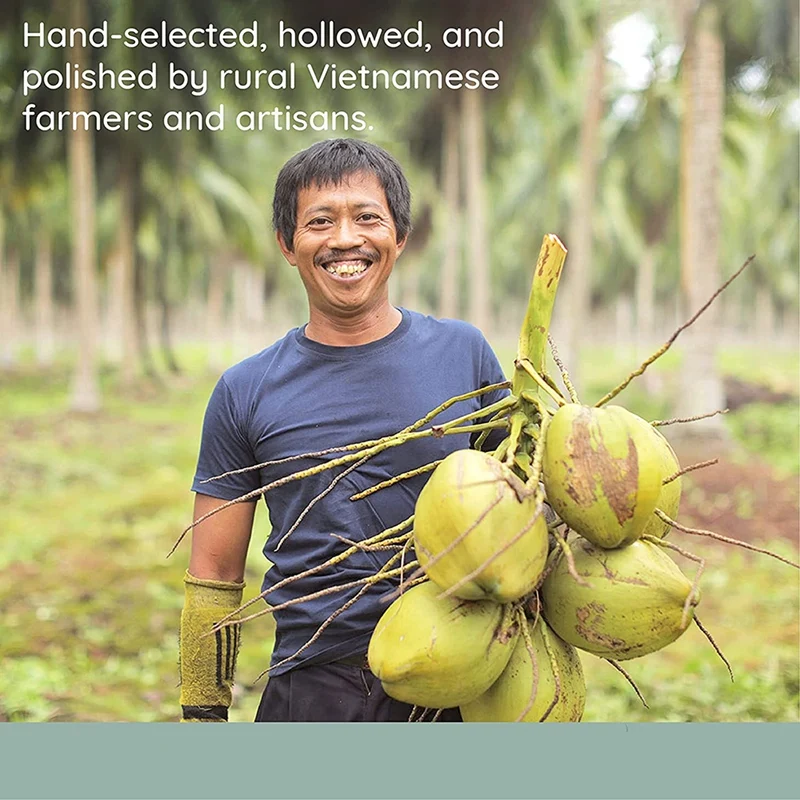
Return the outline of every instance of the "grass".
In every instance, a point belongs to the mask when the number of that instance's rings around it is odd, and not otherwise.
[[[142,385],[123,391],[111,371],[103,373],[104,411],[92,418],[64,413],[70,385],[66,365],[47,376],[27,367],[0,382],[0,502],[3,532],[0,548],[0,720],[152,721],[177,719],[177,635],[188,547],[184,544],[170,560],[164,557],[191,515],[191,482],[204,408],[215,379],[202,372],[197,352],[182,353],[192,372],[163,386]],[[736,684],[730,684],[725,668],[696,628],[664,651],[626,665],[652,706],[646,713],[622,678],[608,664],[585,657],[588,689],[586,720],[798,720],[798,573],[767,558],[713,546],[704,548],[693,541],[685,546],[710,558],[700,615],[738,671]],[[264,617],[245,626],[232,720],[252,719],[264,684],[255,680],[267,665],[274,635],[270,617]],[[263,503],[258,512],[248,563],[246,599],[257,593],[266,563],[260,551],[269,528]],[[589,352],[587,372],[594,397],[608,375],[626,374],[630,359]],[[769,457],[781,458],[789,437],[777,435],[797,411],[788,409],[768,423]],[[764,430],[744,416],[736,434],[756,448],[763,446]],[[791,556],[785,541],[769,544]],[[773,372],[783,374],[788,366],[780,363]],[[744,515],[747,498],[738,498]],[[760,370],[771,369],[763,357]]]

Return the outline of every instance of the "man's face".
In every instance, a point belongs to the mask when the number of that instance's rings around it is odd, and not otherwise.
[[[336,317],[350,317],[366,312],[388,299],[387,281],[396,260],[405,245],[405,241],[398,242],[395,225],[382,187],[377,177],[369,173],[358,173],[345,177],[339,185],[314,185],[299,192],[297,204],[297,221],[292,250],[288,248],[279,233],[278,241],[284,255],[290,264],[297,267],[306,289],[311,309]]]

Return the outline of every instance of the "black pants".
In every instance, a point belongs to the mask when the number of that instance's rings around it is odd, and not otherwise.
[[[265,689],[255,718],[255,722],[408,722],[414,707],[391,698],[384,691],[379,680],[367,669],[352,665],[335,663],[294,669],[281,675],[270,678]],[[460,711],[456,708],[442,710],[438,721],[461,722]],[[432,721],[436,711],[430,709],[419,721]],[[424,709],[416,708],[413,716],[418,720]]]

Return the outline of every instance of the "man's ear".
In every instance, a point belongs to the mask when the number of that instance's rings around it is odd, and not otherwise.
[[[403,251],[408,241],[408,234],[401,239],[397,240],[397,256],[399,257]]]
[[[280,231],[277,231],[276,237],[278,245],[285,259],[293,266],[298,265],[294,251],[286,243]]]

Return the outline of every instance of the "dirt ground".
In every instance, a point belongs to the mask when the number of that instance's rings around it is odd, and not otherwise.
[[[777,538],[784,538],[800,546],[800,504],[797,478],[780,478],[770,466],[754,459],[745,465],[725,456],[715,465],[695,471],[684,476],[679,521],[690,526],[708,529],[716,533],[751,542],[757,540],[765,541]],[[693,463],[681,457],[681,464]]]

